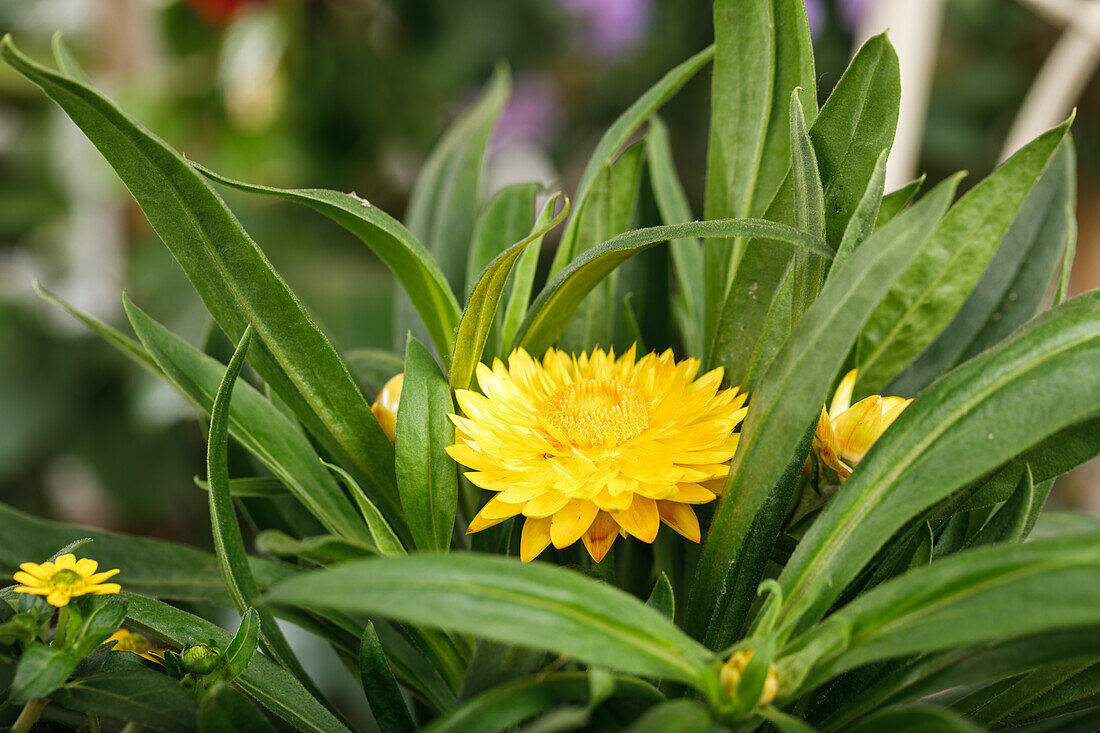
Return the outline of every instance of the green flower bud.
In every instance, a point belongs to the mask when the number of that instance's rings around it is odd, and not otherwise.
[[[220,650],[205,643],[186,647],[180,654],[181,664],[186,671],[198,674],[207,674],[217,669],[221,662]]]

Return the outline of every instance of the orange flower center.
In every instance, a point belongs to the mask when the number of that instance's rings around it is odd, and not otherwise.
[[[567,437],[571,444],[578,447],[616,446],[638,435],[649,426],[650,418],[647,403],[636,390],[616,380],[588,379],[565,385],[554,392],[543,405],[542,416],[547,422]]]

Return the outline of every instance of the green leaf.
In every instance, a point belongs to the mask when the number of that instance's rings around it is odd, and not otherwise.
[[[500,64],[483,93],[445,133],[420,171],[410,197],[406,221],[409,229],[431,252],[456,293],[464,292],[467,256],[479,206],[482,174],[489,141],[510,93],[510,76],[507,68]]]
[[[895,394],[914,394],[952,366],[967,360],[1002,340],[1042,310],[1061,259],[1067,239],[1076,186],[1076,170],[1071,140],[1067,138],[1061,145],[1029,194],[1002,238],[985,272],[947,327],[925,351],[894,380],[888,389]]]
[[[590,693],[589,675],[580,672],[550,674],[518,680],[495,687],[423,728],[423,733],[500,733],[553,706],[565,703],[582,703],[588,701]],[[615,676],[615,696],[651,704],[663,701],[662,695],[653,687],[635,678]]]
[[[293,538],[278,530],[263,530],[256,537],[255,544],[257,551],[264,554],[293,557],[298,557],[321,566],[365,557],[377,554],[371,547],[328,535],[313,536],[300,539]]]
[[[686,346],[686,356],[702,358],[704,354],[704,270],[702,244],[697,238],[685,238],[670,241],[669,245],[677,283],[677,291],[674,309],[680,334]],[[666,225],[683,224],[694,220],[687,197],[675,169],[667,125],[657,116],[651,119],[646,140],[646,156],[650,181],[662,223]]]
[[[59,29],[53,35],[51,39],[51,46],[57,66],[63,73],[80,81],[87,83],[87,78],[85,74],[66,43],[64,42],[62,33]]]
[[[365,393],[369,395],[376,394],[382,389],[388,380],[403,370],[404,362],[401,357],[389,351],[378,349],[363,348],[351,350],[345,353],[344,358],[349,368],[361,384]]]
[[[360,679],[370,707],[381,733],[411,733],[417,729],[410,715],[390,667],[384,650],[378,638],[372,623],[368,623],[362,637],[359,661]]]
[[[239,627],[223,654],[225,662],[224,677],[225,681],[232,681],[242,674],[251,662],[258,646],[260,630],[260,617],[255,608],[248,608],[242,617]]]
[[[758,712],[763,718],[767,720],[777,729],[778,733],[816,733],[816,729],[800,719],[783,712],[774,707],[769,706]]]
[[[721,0],[714,5],[715,61],[711,93],[712,103],[706,180],[705,209],[706,219],[762,217],[790,169],[790,98],[793,90],[800,88],[809,123],[813,123],[817,110],[814,58],[804,2],[797,0]],[[708,308],[704,333],[707,338],[715,331],[717,315],[742,252],[743,242],[706,241],[705,245],[704,294]]]
[[[792,641],[778,664],[781,675],[785,659],[842,628],[849,642],[837,654],[818,660],[815,671],[800,689],[809,689],[849,669],[880,660],[1100,623],[1100,588],[1087,580],[1100,570],[1100,535],[1095,534],[972,550],[898,577],[867,593],[830,616],[824,623]]]
[[[884,35],[867,40],[844,73],[809,130],[824,187],[827,241],[837,242],[862,197],[882,150],[890,148],[898,112],[898,64],[896,55]],[[751,243],[746,245],[723,293],[715,300],[707,300],[721,313],[717,322],[707,331],[710,367],[723,366],[728,383],[754,388],[747,376],[763,374],[768,365],[767,356],[774,354],[789,332],[779,314],[788,307],[783,291],[791,257],[788,251]],[[788,175],[767,208],[764,218],[788,224],[795,223],[793,181]]]
[[[880,711],[864,719],[849,729],[853,733],[877,733],[881,731],[889,731],[893,733],[925,733],[930,730],[939,733],[981,733],[983,728],[948,710],[925,705],[923,706],[912,706],[901,709]]]
[[[1100,355],[1100,292],[1074,298],[1031,322],[1008,340],[963,365],[927,388],[877,442],[802,540],[779,579],[785,591],[787,611],[812,599],[804,622],[814,622],[879,549],[907,520],[1051,435],[1095,414],[1095,406],[1100,400],[1100,373],[1090,367]],[[1045,396],[1043,410],[1022,409],[1037,393]],[[820,584],[826,576],[832,583],[826,588]]]
[[[465,296],[468,302],[483,270],[511,245],[526,237],[531,232],[531,225],[536,215],[535,204],[541,185],[537,183],[520,183],[504,187],[493,196],[478,215],[474,228],[471,248],[467,259],[465,281],[466,285]]]
[[[681,699],[661,703],[652,707],[642,715],[627,729],[627,733],[717,733],[728,729],[714,723],[706,706],[697,701]]]
[[[527,244],[515,264],[508,294],[502,333],[500,357],[508,355],[514,347],[517,333],[527,313],[539,260],[543,238],[539,237]],[[551,197],[543,206],[531,230],[540,231],[549,225],[552,219],[556,197]]]
[[[17,569],[20,563],[52,555],[55,549],[78,538],[91,537],[94,541],[93,557],[103,569],[120,568],[124,571],[118,579],[126,589],[148,595],[177,600],[211,603],[225,605],[228,601],[215,556],[189,546],[165,541],[82,528],[51,522],[19,512],[0,502],[0,535],[5,539],[0,544],[0,567],[8,577]],[[265,586],[289,574],[289,570],[276,563],[251,557],[250,564],[258,580]]]
[[[351,232],[370,248],[394,274],[426,326],[430,338],[441,353],[449,356],[454,347],[454,331],[460,312],[457,300],[439,266],[421,243],[399,221],[355,194],[322,189],[282,189],[234,180],[213,172],[197,164],[192,164],[194,168],[210,179],[242,191],[280,198],[309,206]]]
[[[228,415],[232,436],[266,465],[287,488],[327,529],[337,535],[370,541],[366,527],[355,518],[354,510],[335,482],[324,468],[307,438],[296,425],[250,385],[242,383],[236,388],[236,397]],[[214,399],[224,372],[224,367],[167,330],[124,297],[124,306],[135,331],[166,377],[186,396],[207,413],[212,411]]]
[[[96,596],[92,595],[75,598],[69,603],[69,615],[65,636],[65,648],[75,659],[82,659],[91,653],[117,631],[125,619],[127,605],[126,600],[113,595],[107,596]]]
[[[814,237],[791,227],[762,220],[740,219],[688,223],[680,225],[654,227],[627,232],[586,251],[552,279],[538,296],[520,331],[519,342],[530,353],[541,353],[553,343],[565,322],[588,293],[620,264],[660,242],[694,236],[728,237],[751,236],[763,241],[776,241],[803,248],[823,257],[832,257],[831,250]]]
[[[477,365],[481,360],[507,281],[514,265],[529,246],[541,242],[544,235],[564,219],[568,212],[568,201],[561,212],[553,219],[519,239],[516,243],[498,255],[484,270],[478,279],[458,327],[455,351],[450,373],[450,386],[455,389],[465,389],[470,385]],[[553,200],[547,204],[552,211]]]
[[[236,733],[241,730],[250,733],[275,733],[275,729],[247,698],[225,683],[217,683],[203,696],[199,709],[199,730],[203,733]]]
[[[889,156],[889,150],[884,150],[880,156],[862,198],[854,211],[845,231],[830,269],[835,270],[839,268],[855,249],[864,243],[874,230],[882,206],[886,166]]]
[[[971,190],[953,207],[918,253],[909,270],[892,288],[890,296],[875,311],[861,335],[857,345],[856,360],[860,372],[856,387],[857,396],[876,393],[893,379],[943,331],[979,281],[1000,242],[1068,131],[1072,118],[1027,145],[990,176]]]
[[[236,498],[270,498],[287,495],[287,487],[278,479],[264,476],[262,477],[249,477],[229,479],[229,493]],[[204,491],[209,491],[209,483],[196,476],[192,479],[196,486]]]
[[[823,186],[813,145],[808,135],[807,124],[799,94],[801,89],[795,89],[790,96],[791,174],[794,203],[794,218],[796,227],[824,240],[826,233],[826,219]],[[796,252],[793,259],[794,279],[792,294],[794,318],[799,317],[816,297],[823,283],[825,267],[819,258],[814,258],[803,252]]]
[[[66,651],[47,646],[41,642],[33,641],[23,652],[16,667],[10,691],[11,702],[24,703],[33,698],[46,696],[62,685],[75,669],[79,659]]]
[[[892,192],[885,194],[882,200],[875,226],[876,229],[883,226],[900,213],[916,196],[921,189],[926,179],[926,174]]]
[[[197,706],[194,699],[174,680],[159,672],[139,668],[123,671],[102,673],[74,680],[52,694],[51,699],[62,707],[93,715],[102,715],[124,720],[156,730],[169,731],[196,731]]]
[[[355,500],[365,520],[373,542],[373,546],[380,555],[404,554],[406,549],[381,513],[350,474],[339,466],[322,461],[324,465],[337,474],[342,479]]]
[[[336,352],[213,189],[180,155],[136,123],[96,90],[27,59],[6,36],[0,44],[0,54],[15,70],[39,86],[64,109],[110,163],[142,207],[151,224],[176,258],[223,331],[236,342],[250,322],[260,338],[252,362],[264,380],[280,394],[311,433],[364,483],[396,514],[398,500],[392,462],[392,448]]]
[[[271,592],[271,602],[372,613],[427,626],[440,627],[485,638],[567,654],[585,662],[619,670],[701,685],[708,672],[709,653],[678,630],[667,618],[623,592],[567,570],[538,563],[523,564],[511,559],[465,553],[458,555],[422,555],[361,561],[294,577]]]
[[[670,581],[666,573],[662,572],[656,582],[646,603],[646,605],[658,611],[663,615],[670,620],[674,620],[675,614],[675,605],[674,592]]]
[[[576,255],[579,222],[587,207],[596,179],[605,168],[610,165],[618,152],[639,127],[649,118],[712,58],[715,48],[711,46],[701,51],[671,70],[621,114],[603,135],[585,168],[573,199],[573,215],[568,221],[551,268],[551,274],[555,274],[573,259]]]
[[[266,656],[256,655],[246,670],[233,682],[236,686],[283,719],[303,731],[344,732],[347,728],[291,675]],[[138,629],[156,636],[180,648],[213,640],[220,647],[224,648],[231,640],[230,634],[208,621],[163,603],[132,594],[126,594],[129,602],[127,623]]]
[[[449,547],[456,514],[458,486],[456,465],[444,449],[454,443],[454,426],[449,417],[455,411],[447,381],[429,352],[410,335],[407,346],[404,379],[396,424],[396,446],[398,483],[403,507],[416,547],[423,551],[446,551]]]
[[[729,477],[708,533],[686,609],[685,626],[697,639],[705,637],[712,618],[721,618],[739,602],[731,592],[746,540],[751,535],[754,519],[783,475],[798,446],[819,414],[825,396],[866,318],[911,260],[915,244],[929,235],[930,223],[938,220],[947,207],[957,182],[956,178],[940,185],[924,200],[874,235],[841,270],[834,273],[810,309],[801,317],[752,396]],[[722,628],[736,635],[736,623],[731,620]]]
[[[221,381],[211,409],[207,448],[207,471],[210,489],[208,493],[213,541],[224,581],[235,606],[243,617],[255,603],[261,592],[249,566],[247,553],[236,516],[233,501],[230,495],[227,458],[228,426],[230,418],[230,405],[237,378],[244,364],[252,337],[252,328],[247,326]],[[316,695],[320,696],[294,654],[270,612],[265,610],[259,613],[260,636],[266,651],[283,666],[288,668]]]
[[[965,543],[967,547],[977,547],[987,544],[1002,542],[1019,542],[1024,538],[1036,498],[1037,492],[1030,467],[1026,466],[1017,487],[1010,498],[1002,505],[997,510],[981,529]]]
[[[459,692],[459,701],[467,701],[478,695],[503,683],[533,675],[542,667],[546,657],[545,651],[478,639]]]

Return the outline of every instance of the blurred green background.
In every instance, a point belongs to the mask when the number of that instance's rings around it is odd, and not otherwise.
[[[709,1],[690,0],[0,0],[0,22],[33,57],[48,60],[50,35],[60,29],[90,78],[128,111],[190,158],[235,178],[289,187],[319,186],[354,191],[398,217],[403,214],[411,182],[439,134],[503,60],[512,70],[515,89],[489,159],[490,186],[534,178],[572,190],[589,153],[608,124],[667,69],[706,45],[712,36]],[[205,497],[191,482],[204,465],[202,431],[186,403],[32,293],[34,279],[99,318],[121,326],[120,291],[178,332],[198,343],[207,327],[204,311],[185,278],[99,155],[40,91],[0,66],[0,500],[42,516],[208,544]],[[1061,31],[1015,0],[947,0],[919,162],[933,182],[958,169],[969,169],[973,183],[992,170],[1025,94]],[[226,193],[229,204],[340,349],[390,346],[392,281],[368,249],[341,229],[304,208]],[[709,107],[707,75],[693,81],[662,113],[670,126],[681,175],[697,214],[701,214]],[[875,0],[818,0],[810,3],[820,92],[828,93],[848,61],[859,24]],[[1081,99],[1075,130],[1080,156],[1083,267],[1074,288],[1096,287],[1089,221],[1100,155],[1100,88],[1092,82]],[[1061,501],[1083,501],[1064,490]]]

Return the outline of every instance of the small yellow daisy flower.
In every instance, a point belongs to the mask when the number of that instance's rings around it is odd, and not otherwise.
[[[400,401],[400,397],[403,384],[403,373],[399,373],[387,381],[371,406],[372,411],[391,443],[395,442],[396,428],[396,419]]]
[[[142,635],[125,629],[119,629],[103,643],[117,642],[112,651],[124,651],[134,653],[148,660],[163,664],[165,649],[156,645],[153,641]]]
[[[828,411],[823,405],[813,443],[814,449],[820,461],[837,472],[842,482],[846,480],[871,447],[912,401],[901,397],[873,395],[851,405],[851,398],[857,376],[858,370],[852,369],[843,379],[838,387]]]
[[[66,554],[59,557],[54,561],[37,564],[29,562],[20,565],[20,572],[15,573],[12,579],[21,584],[13,589],[18,593],[26,593],[45,596],[48,603],[57,607],[66,606],[72,597],[89,594],[100,595],[119,593],[121,589],[120,584],[103,582],[119,573],[118,569],[97,573],[98,563],[93,560],[84,558],[77,560],[73,554]]]
[[[595,562],[602,560],[620,533],[653,543],[661,521],[692,541],[700,541],[700,526],[691,505],[712,502],[719,483],[703,485],[726,476],[740,436],[734,430],[745,415],[746,395],[732,389],[719,390],[723,372],[718,368],[696,379],[700,364],[695,358],[677,362],[671,351],[647,355],[636,361],[634,347],[620,357],[600,350],[575,356],[550,348],[540,362],[519,348],[510,355],[507,366],[497,359],[492,366],[478,365],[477,376],[482,394],[458,389],[455,396],[463,416],[451,416],[456,426],[455,444],[447,449],[453,460],[473,470],[465,474],[474,485],[496,493],[470,523],[468,532],[477,532],[517,515],[525,517],[521,538],[521,559],[531,561],[550,544],[562,549],[581,539]]]

